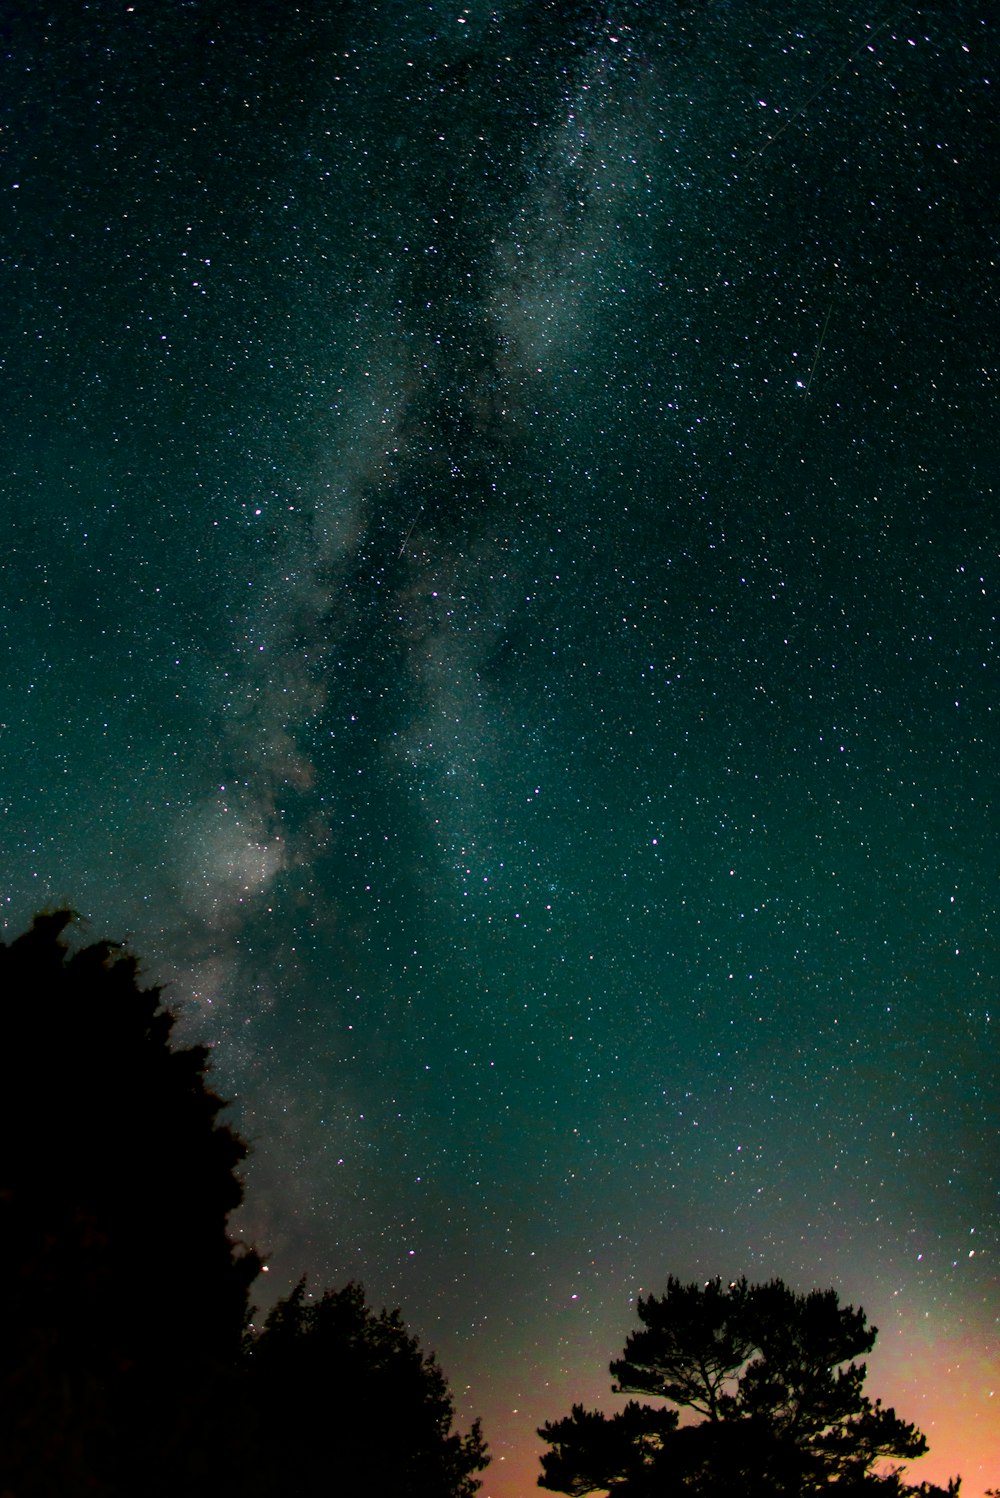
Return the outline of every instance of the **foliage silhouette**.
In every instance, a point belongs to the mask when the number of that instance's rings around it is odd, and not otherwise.
[[[478,1421],[465,1437],[452,1431],[454,1409],[447,1383],[433,1356],[424,1354],[404,1326],[398,1311],[374,1313],[366,1304],[363,1288],[353,1283],[313,1300],[302,1282],[270,1312],[262,1329],[248,1333],[246,1348],[251,1403],[257,1414],[256,1482],[250,1493],[348,1491],[376,1495],[380,1498],[471,1498],[480,1485],[473,1475],[488,1464]],[[307,1433],[305,1439],[288,1440],[289,1430]]]
[[[664,1296],[638,1300],[641,1328],[628,1336],[623,1357],[610,1364],[616,1392],[652,1395],[703,1417],[699,1422],[681,1424],[676,1409],[631,1403],[611,1418],[575,1405],[569,1417],[546,1424],[538,1433],[553,1448],[542,1456],[540,1486],[575,1496],[602,1489],[623,1498],[671,1498],[694,1494],[707,1498],[740,1492],[751,1498],[799,1498],[835,1487],[838,1495],[872,1494],[884,1498],[945,1498],[945,1489],[904,1484],[899,1466],[886,1468],[886,1461],[918,1457],[927,1450],[924,1435],[863,1393],[866,1366],[853,1360],[871,1351],[877,1334],[862,1310],[841,1306],[835,1290],[796,1294],[781,1282],[684,1285],[671,1276]],[[957,1481],[946,1490],[954,1498],[958,1491]]]
[[[443,1373],[406,1333],[398,1312],[373,1314],[356,1285],[307,1301],[303,1285],[274,1309],[258,1333],[249,1324],[248,1294],[260,1259],[230,1239],[226,1221],[243,1196],[236,1170],[247,1155],[247,1145],[218,1118],[224,1102],[206,1085],[207,1050],[171,1048],[174,1018],[160,1003],[160,990],[140,987],[136,959],[106,942],[71,952],[63,936],[72,915],[63,911],[37,917],[29,931],[0,950],[0,1129],[0,1498],[215,1498],[225,1486],[250,1498],[350,1490],[381,1498],[471,1498],[487,1459],[478,1424],[465,1437],[452,1433],[452,1403]]]
[[[4,1332],[0,1353],[0,1492],[56,1494],[115,1492],[124,1471],[133,1486],[152,1463],[145,1491],[156,1491],[155,1475],[170,1466],[183,1401],[189,1407],[197,1389],[238,1355],[250,1284],[259,1268],[255,1253],[237,1248],[227,1234],[227,1218],[243,1197],[235,1171],[247,1153],[245,1143],[217,1118],[224,1102],[206,1085],[206,1048],[172,1049],[173,1016],[160,1004],[160,989],[140,987],[136,960],[103,941],[71,953],[62,936],[72,916],[64,911],[37,917],[29,931],[0,950],[0,1123],[5,1143],[0,1168],[0,1311]]]

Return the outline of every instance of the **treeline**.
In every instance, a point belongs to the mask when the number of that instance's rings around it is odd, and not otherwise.
[[[0,1498],[206,1498],[227,1491],[249,1498],[345,1492],[383,1498],[471,1498],[488,1458],[478,1423],[466,1434],[455,1432],[453,1401],[441,1370],[408,1333],[397,1312],[373,1312],[357,1284],[311,1299],[302,1285],[275,1307],[259,1330],[250,1329],[250,1293],[261,1263],[255,1253],[232,1242],[226,1224],[243,1197],[237,1171],[248,1150],[220,1117],[224,1104],[206,1081],[206,1048],[172,1046],[173,1019],[156,988],[142,988],[134,958],[106,942],[71,952],[64,939],[69,912],[39,916],[29,930],[0,953]]]
[[[228,1219],[243,1197],[238,1171],[248,1148],[220,1116],[225,1104],[207,1083],[207,1050],[171,1044],[174,1021],[157,988],[141,987],[135,958],[108,942],[72,951],[63,937],[72,916],[66,911],[41,916],[0,954],[0,1498],[214,1498],[226,1491],[248,1498],[347,1494],[354,1498],[472,1498],[489,1458],[478,1421],[465,1434],[454,1430],[454,1404],[443,1372],[407,1331],[398,1311],[373,1311],[355,1283],[312,1297],[301,1282],[258,1327],[252,1325],[250,1295],[261,1261],[228,1233]],[[796,1294],[781,1282],[684,1285],[670,1277],[664,1295],[638,1301],[639,1326],[611,1366],[614,1393],[643,1395],[610,1416],[580,1407],[542,1427],[541,1487],[579,1497],[596,1491],[626,1498],[796,1498],[828,1492],[842,1498],[955,1498],[959,1487],[908,1486],[899,1463],[926,1451],[924,1435],[864,1393],[865,1356],[877,1337],[862,1311],[841,1306],[834,1290]]]

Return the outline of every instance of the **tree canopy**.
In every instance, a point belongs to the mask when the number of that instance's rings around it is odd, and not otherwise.
[[[471,1498],[487,1459],[478,1424],[465,1437],[452,1431],[453,1407],[444,1374],[407,1333],[398,1312],[371,1312],[356,1284],[311,1301],[302,1284],[254,1331],[248,1297],[261,1260],[229,1235],[228,1219],[244,1193],[238,1174],[248,1147],[220,1117],[225,1102],[208,1086],[208,1050],[173,1045],[174,1019],[156,987],[142,987],[135,957],[104,941],[72,951],[64,936],[72,915],[64,911],[37,917],[30,930],[0,950],[0,1327],[0,1495],[4,1498],[210,1498],[226,1485],[249,1498],[276,1498],[287,1493],[366,1492],[377,1498]]]
[[[405,1327],[398,1311],[376,1313],[367,1306],[363,1289],[355,1283],[310,1300],[303,1281],[272,1309],[261,1330],[249,1332],[246,1348],[252,1406],[258,1411],[256,1464],[266,1475],[264,1493],[344,1491],[402,1498],[471,1498],[480,1485],[472,1475],[486,1466],[487,1456],[478,1421],[467,1436],[453,1432],[453,1404],[446,1380],[433,1355],[426,1355]],[[323,1441],[288,1441],[288,1431],[322,1430]],[[331,1482],[331,1455],[335,1451],[336,1483]]]
[[[867,1366],[855,1360],[871,1351],[877,1334],[861,1309],[841,1306],[834,1289],[798,1294],[781,1282],[685,1285],[671,1276],[664,1294],[638,1300],[640,1328],[628,1336],[622,1357],[611,1363],[614,1392],[649,1395],[668,1402],[666,1408],[631,1402],[611,1418],[576,1405],[568,1417],[546,1424],[538,1433],[552,1448],[542,1456],[541,1486],[578,1497],[600,1489],[623,1498],[666,1498],[689,1493],[711,1498],[736,1491],[759,1498],[800,1498],[836,1486],[838,1494],[921,1494],[934,1498],[943,1490],[905,1486],[897,1462],[921,1456],[928,1448],[923,1434],[863,1392]],[[701,1418],[680,1423],[679,1408]]]
[[[174,1017],[161,1003],[160,989],[140,986],[136,959],[105,941],[71,952],[63,936],[72,916],[64,911],[37,917],[29,931],[0,949],[0,1125],[5,1145],[0,1160],[0,1314],[5,1332],[0,1353],[0,1487],[31,1494],[115,1491],[119,1473],[141,1474],[149,1455],[161,1471],[178,1422],[179,1389],[189,1404],[196,1388],[237,1357],[258,1256],[232,1242],[227,1218],[243,1197],[236,1171],[248,1147],[218,1116],[225,1104],[206,1082],[207,1049],[171,1045]]]

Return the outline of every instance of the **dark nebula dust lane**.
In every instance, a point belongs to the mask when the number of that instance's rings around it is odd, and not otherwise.
[[[835,1287],[881,1327],[870,1385],[929,1435],[915,1478],[962,1474],[969,1498],[997,1483],[996,773],[997,555],[996,22],[985,4],[903,5],[862,16],[835,0],[769,4],[378,4],[122,6],[98,0],[15,17],[4,29],[0,506],[0,830],[7,932],[56,901],[82,911],[95,934],[128,938],[214,1053],[217,1083],[253,1146],[242,1228],[269,1252],[269,1288],[361,1280],[438,1352],[466,1417],[481,1414],[494,1455],[483,1498],[516,1498],[535,1488],[541,1422],[601,1402],[638,1293],[717,1274]]]

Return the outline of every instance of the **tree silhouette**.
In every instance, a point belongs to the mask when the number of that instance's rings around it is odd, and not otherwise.
[[[570,1416],[543,1426],[539,1433],[553,1448],[542,1456],[541,1486],[575,1496],[601,1489],[624,1498],[676,1498],[693,1493],[708,1498],[739,1492],[754,1498],[802,1498],[836,1486],[837,1493],[944,1498],[944,1490],[904,1485],[899,1467],[886,1468],[885,1462],[918,1457],[927,1450],[924,1435],[863,1393],[866,1366],[853,1360],[871,1351],[877,1334],[862,1310],[841,1306],[835,1290],[796,1294],[781,1282],[683,1285],[671,1276],[664,1296],[638,1300],[641,1328],[628,1336],[623,1357],[611,1364],[615,1392],[652,1395],[703,1417],[681,1425],[677,1410],[632,1403],[611,1418],[575,1406]],[[955,1498],[957,1481],[946,1491]]]
[[[293,1292],[273,1308],[261,1331],[248,1334],[246,1352],[250,1381],[250,1402],[258,1417],[250,1494],[361,1492],[383,1498],[471,1498],[480,1485],[473,1475],[488,1464],[478,1421],[467,1436],[453,1432],[453,1404],[444,1376],[432,1355],[423,1355],[417,1341],[408,1334],[398,1311],[374,1313],[366,1304],[363,1289],[355,1283],[312,1300],[302,1280]]]
[[[243,1196],[235,1170],[247,1153],[245,1143],[217,1118],[224,1102],[206,1085],[206,1048],[172,1049],[173,1016],[161,1006],[159,989],[140,987],[136,959],[105,942],[71,953],[63,938],[70,912],[37,916],[30,930],[0,951],[0,1127],[4,1140],[0,1172],[0,1492],[57,1496],[160,1490],[177,1458],[180,1435],[190,1447],[198,1397],[238,1356],[257,1256],[233,1245],[226,1221]]]
[[[160,990],[140,986],[135,958],[105,942],[72,953],[63,936],[72,916],[66,911],[37,917],[30,930],[0,952],[0,1498],[214,1498],[226,1488],[249,1498],[348,1491],[378,1498],[472,1498],[487,1458],[478,1423],[464,1436],[452,1431],[453,1407],[445,1376],[407,1333],[398,1312],[373,1314],[357,1285],[309,1299],[302,1284],[273,1310],[259,1332],[249,1325],[248,1290],[260,1264],[255,1253],[232,1243],[226,1221],[243,1196],[236,1170],[248,1153],[245,1143],[218,1118],[224,1102],[207,1086],[205,1047],[172,1048],[173,1016],[160,1003]]]

